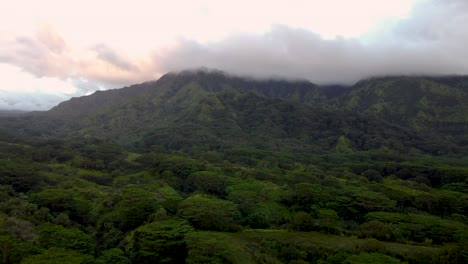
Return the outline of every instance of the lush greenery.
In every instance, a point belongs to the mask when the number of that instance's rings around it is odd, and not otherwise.
[[[0,259],[2,263],[317,263],[468,263],[468,167],[467,134],[464,126],[467,106],[455,101],[466,96],[464,78],[373,79],[358,83],[351,91],[337,86],[326,92],[319,87],[305,82],[257,82],[216,74],[187,73],[163,77],[159,82],[108,92],[66,102],[49,113],[0,118]],[[414,113],[412,101],[400,101],[389,95],[399,87],[413,88],[426,95],[426,105],[434,106],[431,116],[422,116],[425,108]],[[450,115],[444,101],[448,99],[457,115]],[[442,122],[457,123],[460,129],[441,126]],[[89,105],[74,114],[70,108]]]

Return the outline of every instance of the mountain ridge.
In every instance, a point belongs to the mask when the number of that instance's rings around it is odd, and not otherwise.
[[[390,149],[407,152],[411,149],[432,153],[443,152],[464,152],[467,145],[465,125],[468,117],[468,109],[464,104],[467,94],[464,89],[467,77],[400,77],[381,77],[362,80],[352,87],[336,86],[322,87],[307,81],[257,80],[227,75],[221,72],[187,71],[180,73],[168,73],[158,80],[107,91],[100,91],[88,96],[69,100],[60,104],[47,112],[37,113],[32,117],[10,118],[10,127],[25,127],[34,133],[64,137],[71,136],[95,136],[113,139],[124,145],[145,149],[155,145],[162,145],[170,149],[204,146],[211,149],[239,146],[255,146],[265,149],[314,152],[333,151],[341,138],[349,139],[351,149],[364,150],[384,147]]]

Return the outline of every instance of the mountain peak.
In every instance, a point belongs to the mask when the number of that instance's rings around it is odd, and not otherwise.
[[[200,79],[204,78],[208,78],[220,80],[222,79],[227,80],[236,81],[242,80],[246,82],[269,83],[293,83],[312,84],[309,80],[303,79],[297,79],[289,78],[278,76],[274,76],[267,78],[261,78],[249,75],[238,75],[232,74],[218,69],[200,68],[196,69],[188,69],[177,72],[170,72],[166,74],[162,77],[166,76],[184,78],[196,78]]]

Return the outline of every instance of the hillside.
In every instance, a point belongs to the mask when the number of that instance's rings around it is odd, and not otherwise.
[[[389,77],[385,78],[375,78],[359,82],[353,87],[351,91],[341,98],[341,105],[345,108],[361,112],[366,114],[375,115],[390,122],[413,128],[419,131],[423,131],[429,128],[435,130],[443,135],[447,133],[453,136],[457,136],[468,133],[468,90],[467,86],[468,78],[456,77],[435,78],[427,77]]]
[[[9,128],[15,127],[34,133],[56,136],[90,136],[113,139],[125,146],[140,149],[147,149],[153,145],[159,145],[169,149],[181,149],[200,148],[208,150],[250,146],[265,150],[323,153],[334,152],[339,143],[347,142],[348,148],[354,150],[370,150],[384,147],[398,152],[419,151],[432,154],[443,153],[466,154],[467,142],[466,136],[468,109],[466,91],[458,83],[453,87],[439,81],[420,77],[400,77],[378,78],[362,81],[351,87],[320,87],[306,81],[256,80],[228,76],[220,72],[206,72],[200,71],[166,75],[157,81],[109,91],[101,91],[89,96],[71,99],[44,113],[38,113],[33,116],[9,120]]]
[[[5,117],[21,115],[26,113],[28,113],[24,111],[10,110],[0,110],[0,117]]]

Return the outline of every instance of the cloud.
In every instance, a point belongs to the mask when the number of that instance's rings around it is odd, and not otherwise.
[[[55,31],[51,25],[45,25],[39,30],[38,31],[36,37],[39,42],[44,44],[44,46],[48,48],[51,52],[59,54],[64,52],[67,48],[67,45],[61,36]]]
[[[396,23],[395,27],[391,28],[391,32],[382,32],[394,36],[397,40],[402,39],[418,43],[425,42],[441,42],[450,43],[459,40],[467,41],[468,33],[463,26],[468,20],[468,2],[464,0],[422,0],[413,10],[411,16]]]
[[[319,84],[341,83],[352,84],[362,78],[385,75],[433,75],[468,74],[468,34],[463,25],[468,24],[468,3],[464,0],[451,0],[447,1],[435,0],[429,1],[425,0],[415,6],[408,18],[397,22],[368,37],[366,41],[355,39],[338,38],[330,40],[324,39],[311,31],[280,25],[273,26],[270,31],[264,34],[239,34],[217,42],[203,43],[182,39],[174,49],[154,55],[161,71],[177,71],[189,68],[207,67],[222,70],[234,74],[264,78],[279,76],[296,79],[307,79]]]
[[[40,91],[32,92],[20,92],[0,90],[0,110],[23,110],[27,111],[38,110],[47,110],[65,100],[69,99],[69,97],[62,94],[55,94],[39,92]]]
[[[0,109],[29,110],[45,110],[49,109],[60,102],[69,98],[77,94],[78,90],[70,80],[62,80],[50,77],[37,77],[27,72],[23,71],[19,68],[5,63],[0,63],[0,71],[3,75],[0,79]]]
[[[128,71],[135,71],[139,69],[128,60],[124,58],[111,48],[104,44],[99,44],[101,45],[96,45],[92,50],[96,51],[97,55],[97,58],[105,62],[107,62],[123,70]]]
[[[164,53],[155,55],[155,59],[164,71],[177,71],[189,68],[207,67],[222,70],[233,74],[244,75],[262,78],[277,77],[283,77],[297,79],[308,79],[318,83],[329,82],[344,82],[355,81],[357,75],[366,75],[365,63],[360,60],[366,56],[366,49],[359,41],[341,39],[331,40],[324,40],[318,35],[302,29],[294,29],[284,26],[274,26],[269,33],[261,35],[240,34],[215,43],[203,44],[192,41],[181,41],[177,47]]]
[[[78,81],[83,79],[100,85],[97,86],[108,88],[115,88],[133,83],[155,78],[157,75],[153,71],[153,67],[148,66],[152,63],[144,60],[134,59],[130,63],[130,59],[126,59],[123,52],[119,52],[104,44],[100,44],[89,47],[85,49],[77,49],[68,45],[62,37],[50,26],[44,26],[33,36],[18,36],[7,38],[0,38],[0,63],[7,63],[18,67],[38,77],[51,77],[58,78],[63,80],[70,79]],[[86,88],[83,92],[87,92]]]

